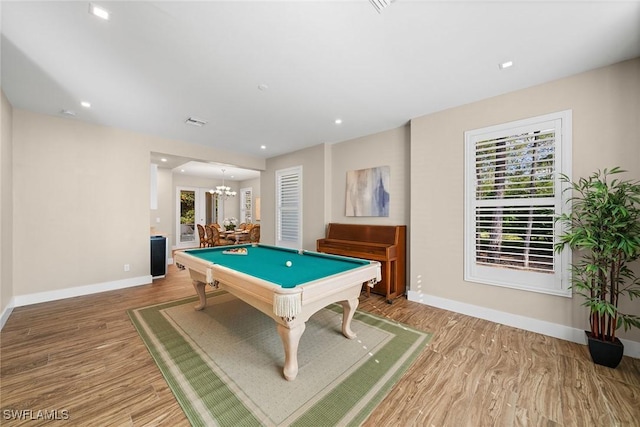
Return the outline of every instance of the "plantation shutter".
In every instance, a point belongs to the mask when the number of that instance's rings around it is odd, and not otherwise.
[[[276,210],[276,245],[281,246],[297,248],[301,248],[302,244],[301,233],[301,219],[302,205],[301,201],[302,195],[301,191],[302,171],[301,167],[293,168],[282,170],[276,172],[277,203]]]
[[[555,218],[563,208],[562,190],[558,177],[562,172],[562,118],[551,119],[545,116],[545,120],[532,120],[528,122],[466,135],[466,221],[465,234],[467,249],[465,255],[465,275],[468,280],[541,291],[566,293],[562,280],[562,257],[554,252],[556,229]]]
[[[240,213],[240,223],[252,223],[253,221],[252,215],[253,207],[252,188],[244,188],[240,190],[240,202],[241,206]]]
[[[476,195],[475,200],[476,246],[476,262],[485,265],[498,265],[510,268],[554,273],[554,249],[553,245],[555,194],[554,180],[555,170],[555,130],[551,128],[532,132],[527,132],[502,138],[479,141],[475,144],[476,160]]]

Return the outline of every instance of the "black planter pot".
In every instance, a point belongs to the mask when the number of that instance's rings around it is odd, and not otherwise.
[[[618,366],[622,359],[624,351],[624,347],[621,341],[616,337],[614,342],[605,341],[592,337],[591,332],[585,331],[588,341],[588,345],[591,356],[594,363],[615,369]]]

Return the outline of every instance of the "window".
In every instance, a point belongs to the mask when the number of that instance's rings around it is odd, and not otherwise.
[[[177,206],[178,212],[177,221],[178,239],[177,244],[178,246],[185,245],[192,245],[196,240],[196,218],[200,215],[197,211],[198,206],[197,199],[197,189],[193,188],[177,188],[178,195],[177,202]]]
[[[252,215],[253,205],[252,188],[244,188],[240,190],[240,223],[252,223],[253,219]]]
[[[559,177],[561,173],[570,176],[571,130],[571,111],[562,112],[466,132],[465,139],[465,280],[475,282],[566,296],[570,296],[568,278],[569,250],[559,254],[554,252],[555,237],[560,232],[554,218],[567,208],[566,199],[570,193],[564,192]]]
[[[295,248],[302,248],[302,166],[292,168],[276,171],[276,245]]]

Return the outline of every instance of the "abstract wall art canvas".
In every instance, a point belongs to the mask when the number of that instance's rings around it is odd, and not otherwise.
[[[389,186],[390,166],[382,166],[380,167],[350,171],[347,172],[346,186],[346,216],[358,216],[389,217]]]

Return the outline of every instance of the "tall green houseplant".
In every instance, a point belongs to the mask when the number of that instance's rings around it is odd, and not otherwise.
[[[618,166],[610,170],[597,171],[587,178],[580,178],[577,182],[573,182],[565,175],[561,176],[562,181],[568,184],[567,191],[573,191],[573,196],[569,199],[572,206],[572,212],[557,217],[565,228],[555,247],[556,251],[560,251],[566,246],[580,252],[580,260],[572,265],[572,288],[586,299],[583,305],[590,309],[590,328],[591,338],[611,342],[616,342],[616,330],[623,326],[626,331],[633,327],[640,328],[640,310],[635,313],[623,313],[618,309],[620,297],[625,296],[632,300],[640,295],[640,280],[628,264],[640,258],[640,182],[620,179],[617,175],[624,172]]]

